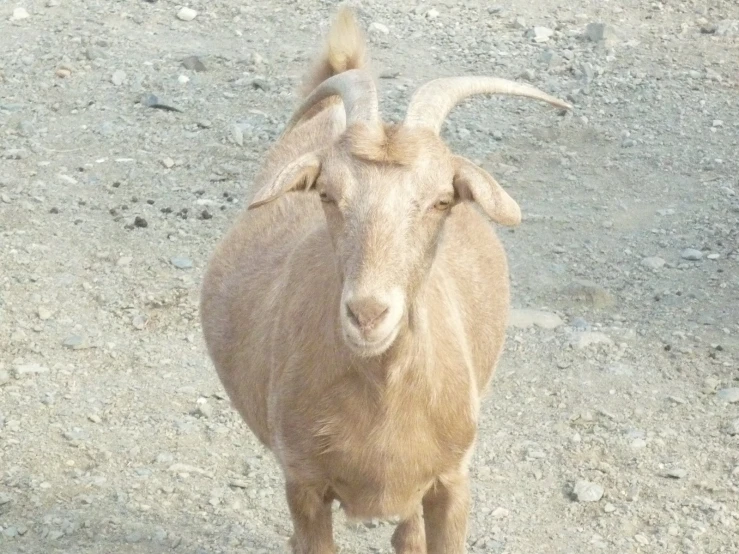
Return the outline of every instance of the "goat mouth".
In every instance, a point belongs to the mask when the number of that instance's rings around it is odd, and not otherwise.
[[[376,340],[368,340],[357,336],[353,333],[344,330],[344,338],[347,345],[358,356],[366,358],[379,356],[388,350],[396,340],[400,329],[399,322],[391,331],[381,338]]]

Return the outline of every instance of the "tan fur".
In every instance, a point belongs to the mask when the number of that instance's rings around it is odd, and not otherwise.
[[[216,248],[204,278],[201,300],[202,325],[208,351],[231,401],[256,436],[274,453],[286,478],[286,496],[295,531],[290,543],[295,554],[334,554],[330,502],[338,500],[350,518],[401,517],[392,542],[397,554],[460,554],[464,552],[469,498],[468,465],[475,440],[480,397],[487,388],[503,346],[509,303],[508,268],[504,251],[489,220],[497,208],[489,203],[487,218],[470,198],[447,210],[439,201],[454,197],[455,161],[445,145],[435,134],[397,126],[355,127],[345,132],[341,104],[329,103],[286,134],[271,150],[255,180],[256,190],[272,186],[288,164],[313,151],[320,160],[320,175],[310,183],[303,173],[276,188],[282,190],[261,207],[244,211]],[[401,291],[405,302],[396,338],[381,353],[365,355],[348,343],[342,295],[378,296],[382,291]],[[335,69],[350,67],[362,50],[357,25],[349,25],[344,11],[330,35],[328,54],[321,62]],[[319,193],[330,200],[322,204]]]

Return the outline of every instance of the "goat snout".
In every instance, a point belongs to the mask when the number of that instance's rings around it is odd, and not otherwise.
[[[355,326],[363,333],[370,333],[385,319],[389,312],[389,305],[373,297],[364,297],[353,299],[346,302],[347,315],[354,326]]]

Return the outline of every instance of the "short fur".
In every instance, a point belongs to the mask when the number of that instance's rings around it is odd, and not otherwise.
[[[392,542],[397,553],[461,554],[464,550],[469,499],[468,466],[475,439],[480,398],[488,386],[504,343],[509,303],[509,283],[506,256],[489,220],[468,196],[448,210],[444,200],[454,195],[460,158],[453,156],[435,134],[396,126],[346,128],[341,102],[330,102],[285,134],[269,153],[256,180],[257,194],[284,178],[284,169],[307,156],[307,165],[290,171],[289,186],[256,209],[244,211],[217,247],[205,275],[201,300],[202,323],[208,351],[231,401],[260,441],[273,451],[286,477],[286,494],[295,529],[291,544],[295,554],[330,554],[335,552],[331,522],[331,501],[338,499],[350,518],[401,517]],[[360,355],[348,346],[342,302],[345,294],[366,295],[381,289],[402,291],[405,303],[397,334],[391,345],[376,355]],[[307,81],[312,89],[320,78],[361,65],[365,46],[353,17],[343,10],[329,34],[329,48]]]

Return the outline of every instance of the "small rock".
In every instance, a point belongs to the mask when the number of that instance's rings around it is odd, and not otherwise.
[[[121,70],[117,70],[112,74],[111,78],[111,82],[116,86],[120,86],[126,82],[127,78],[127,74]]]
[[[491,516],[495,519],[502,519],[508,517],[509,513],[510,513],[508,509],[502,507],[498,507],[491,512]]]
[[[433,20],[439,17],[440,13],[439,11],[433,8],[426,12],[426,17],[431,20]]]
[[[739,387],[732,387],[718,390],[716,393],[717,398],[728,403],[739,403]]]
[[[40,306],[37,311],[37,314],[40,320],[45,321],[50,319],[53,315],[53,311],[48,308],[44,306]]]
[[[70,70],[66,68],[60,68],[55,71],[55,75],[60,78],[67,78],[71,76],[71,70]]]
[[[78,335],[73,335],[66,338],[63,342],[63,346],[64,346],[73,350],[78,350],[82,349],[87,348],[87,342],[82,336]]]
[[[271,88],[268,82],[263,78],[257,77],[252,80],[251,85],[252,83],[252,88],[263,91],[268,92]]]
[[[603,497],[604,489],[601,485],[584,480],[580,480],[574,486],[573,491],[575,498],[580,502],[597,502]]]
[[[731,436],[735,436],[739,435],[739,419],[736,419],[726,424],[725,428],[725,432]],[[0,372],[0,386],[2,383],[2,372]]]
[[[189,269],[193,267],[193,262],[188,258],[180,256],[175,256],[170,259],[172,265],[179,269]]]
[[[189,70],[197,72],[202,72],[206,71],[206,67],[199,57],[195,56],[187,56],[182,62],[183,67]]]
[[[535,326],[546,329],[554,329],[564,324],[563,321],[557,314],[550,312],[532,309],[511,309],[508,324],[513,327],[520,328],[528,328]]]
[[[137,314],[132,319],[132,326],[137,330],[143,330],[146,326],[148,319],[145,315]]]
[[[177,12],[176,17],[181,20],[188,22],[193,20],[197,17],[198,13],[197,11],[191,8],[187,7],[183,7]]]
[[[0,386],[2,386],[6,384],[10,381],[10,373],[4,370],[0,370]],[[2,426],[0,420],[0,427]]]
[[[161,160],[162,165],[167,169],[171,169],[175,164],[174,160],[170,157],[166,157]]]
[[[381,23],[377,22],[373,22],[370,26],[370,31],[374,31],[379,32],[386,35],[389,34],[389,28],[385,25]]]
[[[586,25],[585,36],[593,42],[606,42],[610,43],[618,40],[618,33],[614,26],[599,22],[593,22]]]
[[[102,419],[98,415],[94,414],[90,414],[86,417],[88,417],[88,420],[92,422],[97,424],[101,423]]]
[[[656,256],[646,257],[641,260],[641,264],[646,267],[650,269],[655,270],[662,268],[665,264],[665,260],[661,258]]]
[[[602,287],[592,282],[585,280],[576,280],[567,286],[564,292],[579,304],[584,304],[596,309],[603,309],[611,307],[615,304],[615,299],[612,294]]]
[[[200,215],[200,219],[205,220],[207,220],[212,219],[213,215],[206,209],[207,210],[203,210]]]
[[[665,476],[670,478],[677,479],[682,479],[687,476],[687,470],[678,468],[674,469],[673,469],[666,471]]]
[[[607,513],[613,513],[616,509],[616,508],[613,504],[609,503],[606,503],[604,507],[604,512]]]
[[[140,216],[136,216],[134,222],[134,227],[141,228],[147,228],[148,224],[147,220]]]
[[[203,403],[198,406],[193,414],[197,417],[206,418],[211,418],[213,415],[213,409],[211,405]]]
[[[540,43],[547,42],[552,36],[554,32],[553,30],[542,26],[535,26],[528,35],[534,38],[534,42]]]
[[[681,258],[686,260],[693,261],[697,261],[703,259],[703,253],[699,250],[691,248],[686,248],[681,253]]]
[[[14,367],[14,374],[17,379],[19,379],[25,376],[34,375],[44,374],[49,372],[48,368],[39,364],[33,363],[24,364],[18,365]]]
[[[232,138],[235,143],[240,146],[243,146],[244,140],[243,132],[240,126],[236,124],[232,124],[230,127],[231,135]]]
[[[577,349],[583,349],[588,347],[588,346],[601,344],[610,345],[614,343],[608,336],[601,332],[593,331],[581,331],[574,334],[570,341],[571,346]]]
[[[30,16],[29,12],[25,8],[21,7],[16,7],[13,11],[11,18],[11,20],[17,21],[29,18]]]
[[[178,78],[178,82],[181,84],[185,84],[189,82],[190,80],[190,78],[186,75],[179,75]]]

